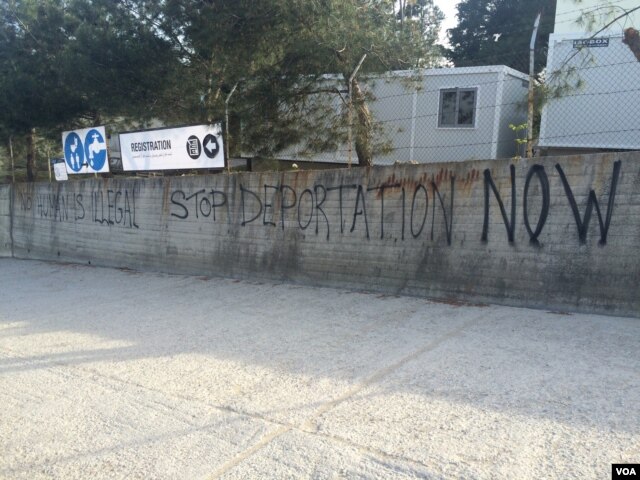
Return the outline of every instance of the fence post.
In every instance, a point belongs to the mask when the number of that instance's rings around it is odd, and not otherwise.
[[[527,131],[527,150],[526,154],[527,158],[532,158],[533,154],[533,127],[534,105],[534,73],[535,66],[534,62],[536,38],[541,16],[541,12],[539,12],[534,23],[534,29],[531,37],[530,46],[529,77],[528,102]]]
[[[11,162],[11,168],[12,184],[16,183],[15,182],[14,158],[12,143],[12,136],[13,135],[9,136],[9,146]]]
[[[229,117],[228,108],[230,100],[236,89],[239,83],[236,83],[228,95],[225,100],[225,139],[224,139],[226,155],[227,169],[227,173],[230,174],[230,157],[229,134]]]
[[[353,105],[352,90],[352,83],[367,55],[366,52],[360,60],[353,72],[349,78],[348,85],[348,94],[349,98],[348,111],[348,168],[350,169],[352,164],[353,134],[352,135],[353,121],[353,116],[352,109]]]

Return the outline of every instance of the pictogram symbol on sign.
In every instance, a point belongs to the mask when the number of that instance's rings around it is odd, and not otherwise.
[[[93,170],[98,171],[102,169],[106,160],[107,152],[107,147],[103,137],[98,130],[92,129],[86,134],[84,145],[84,151],[88,164]]]
[[[203,143],[204,151],[208,158],[214,158],[218,153],[220,149],[218,141],[215,135],[211,134],[207,134],[204,138]]]
[[[188,154],[192,159],[196,160],[200,157],[202,149],[201,150],[201,145],[200,141],[198,137],[193,135],[188,138],[186,146]]]
[[[84,150],[82,142],[79,136],[75,132],[71,132],[66,138],[64,148],[64,152],[65,160],[70,169],[76,172],[80,171],[84,163]]]

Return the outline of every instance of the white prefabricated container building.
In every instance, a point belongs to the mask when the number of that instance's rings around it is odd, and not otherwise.
[[[571,0],[558,0],[554,33],[550,36],[546,75],[546,82],[551,88],[561,85],[570,86],[557,98],[550,98],[543,109],[538,146],[557,153],[567,149],[574,151],[594,151],[606,149],[621,150],[640,150],[640,131],[637,114],[640,110],[640,91],[637,84],[640,74],[640,63],[630,48],[623,41],[625,28],[633,27],[640,28],[640,11],[627,15],[622,13],[640,5],[636,0],[619,0],[615,2],[602,0],[585,0],[578,5]],[[589,31],[575,20],[582,15],[591,16],[595,23]]]
[[[638,113],[640,109],[640,91],[636,83],[640,76],[640,64],[626,44],[622,43],[622,35],[612,35],[590,38],[578,34],[550,36],[548,64],[550,72],[557,72],[558,81],[562,81],[571,67],[576,68],[569,78],[570,82],[580,80],[580,87],[568,90],[563,96],[549,100],[543,111],[538,146],[577,149],[640,149],[640,131],[638,127]],[[590,46],[582,46],[587,41],[592,42]]]
[[[381,165],[412,161],[423,163],[512,157],[518,153],[514,132],[508,125],[525,123],[528,82],[527,75],[505,66],[484,66],[476,67],[428,69],[419,71],[398,71],[370,78],[361,84],[371,91],[373,100],[368,104],[375,118],[384,128],[383,135],[390,141],[391,152],[374,155],[374,164]],[[291,147],[277,155],[282,160],[348,163],[348,151],[346,144],[335,151],[305,155],[301,148]],[[342,102],[338,99],[336,103],[337,110]],[[353,161],[357,162],[354,150]]]

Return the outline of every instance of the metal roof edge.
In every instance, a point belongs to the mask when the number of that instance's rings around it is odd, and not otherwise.
[[[363,74],[362,77],[371,79],[398,78],[405,78],[418,75],[423,77],[430,76],[459,75],[494,73],[505,73],[514,77],[528,81],[528,75],[505,65],[489,65],[485,66],[433,68],[410,70],[399,70],[384,72],[367,74]],[[342,80],[344,75],[338,74],[323,74],[320,78],[324,80]]]

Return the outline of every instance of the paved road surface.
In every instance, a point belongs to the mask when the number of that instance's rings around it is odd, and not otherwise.
[[[430,302],[423,299],[356,293],[329,289],[143,273],[0,258],[0,478],[40,479],[137,478],[238,478],[487,478],[610,478],[612,462],[640,462],[640,320],[490,306],[464,306]]]

